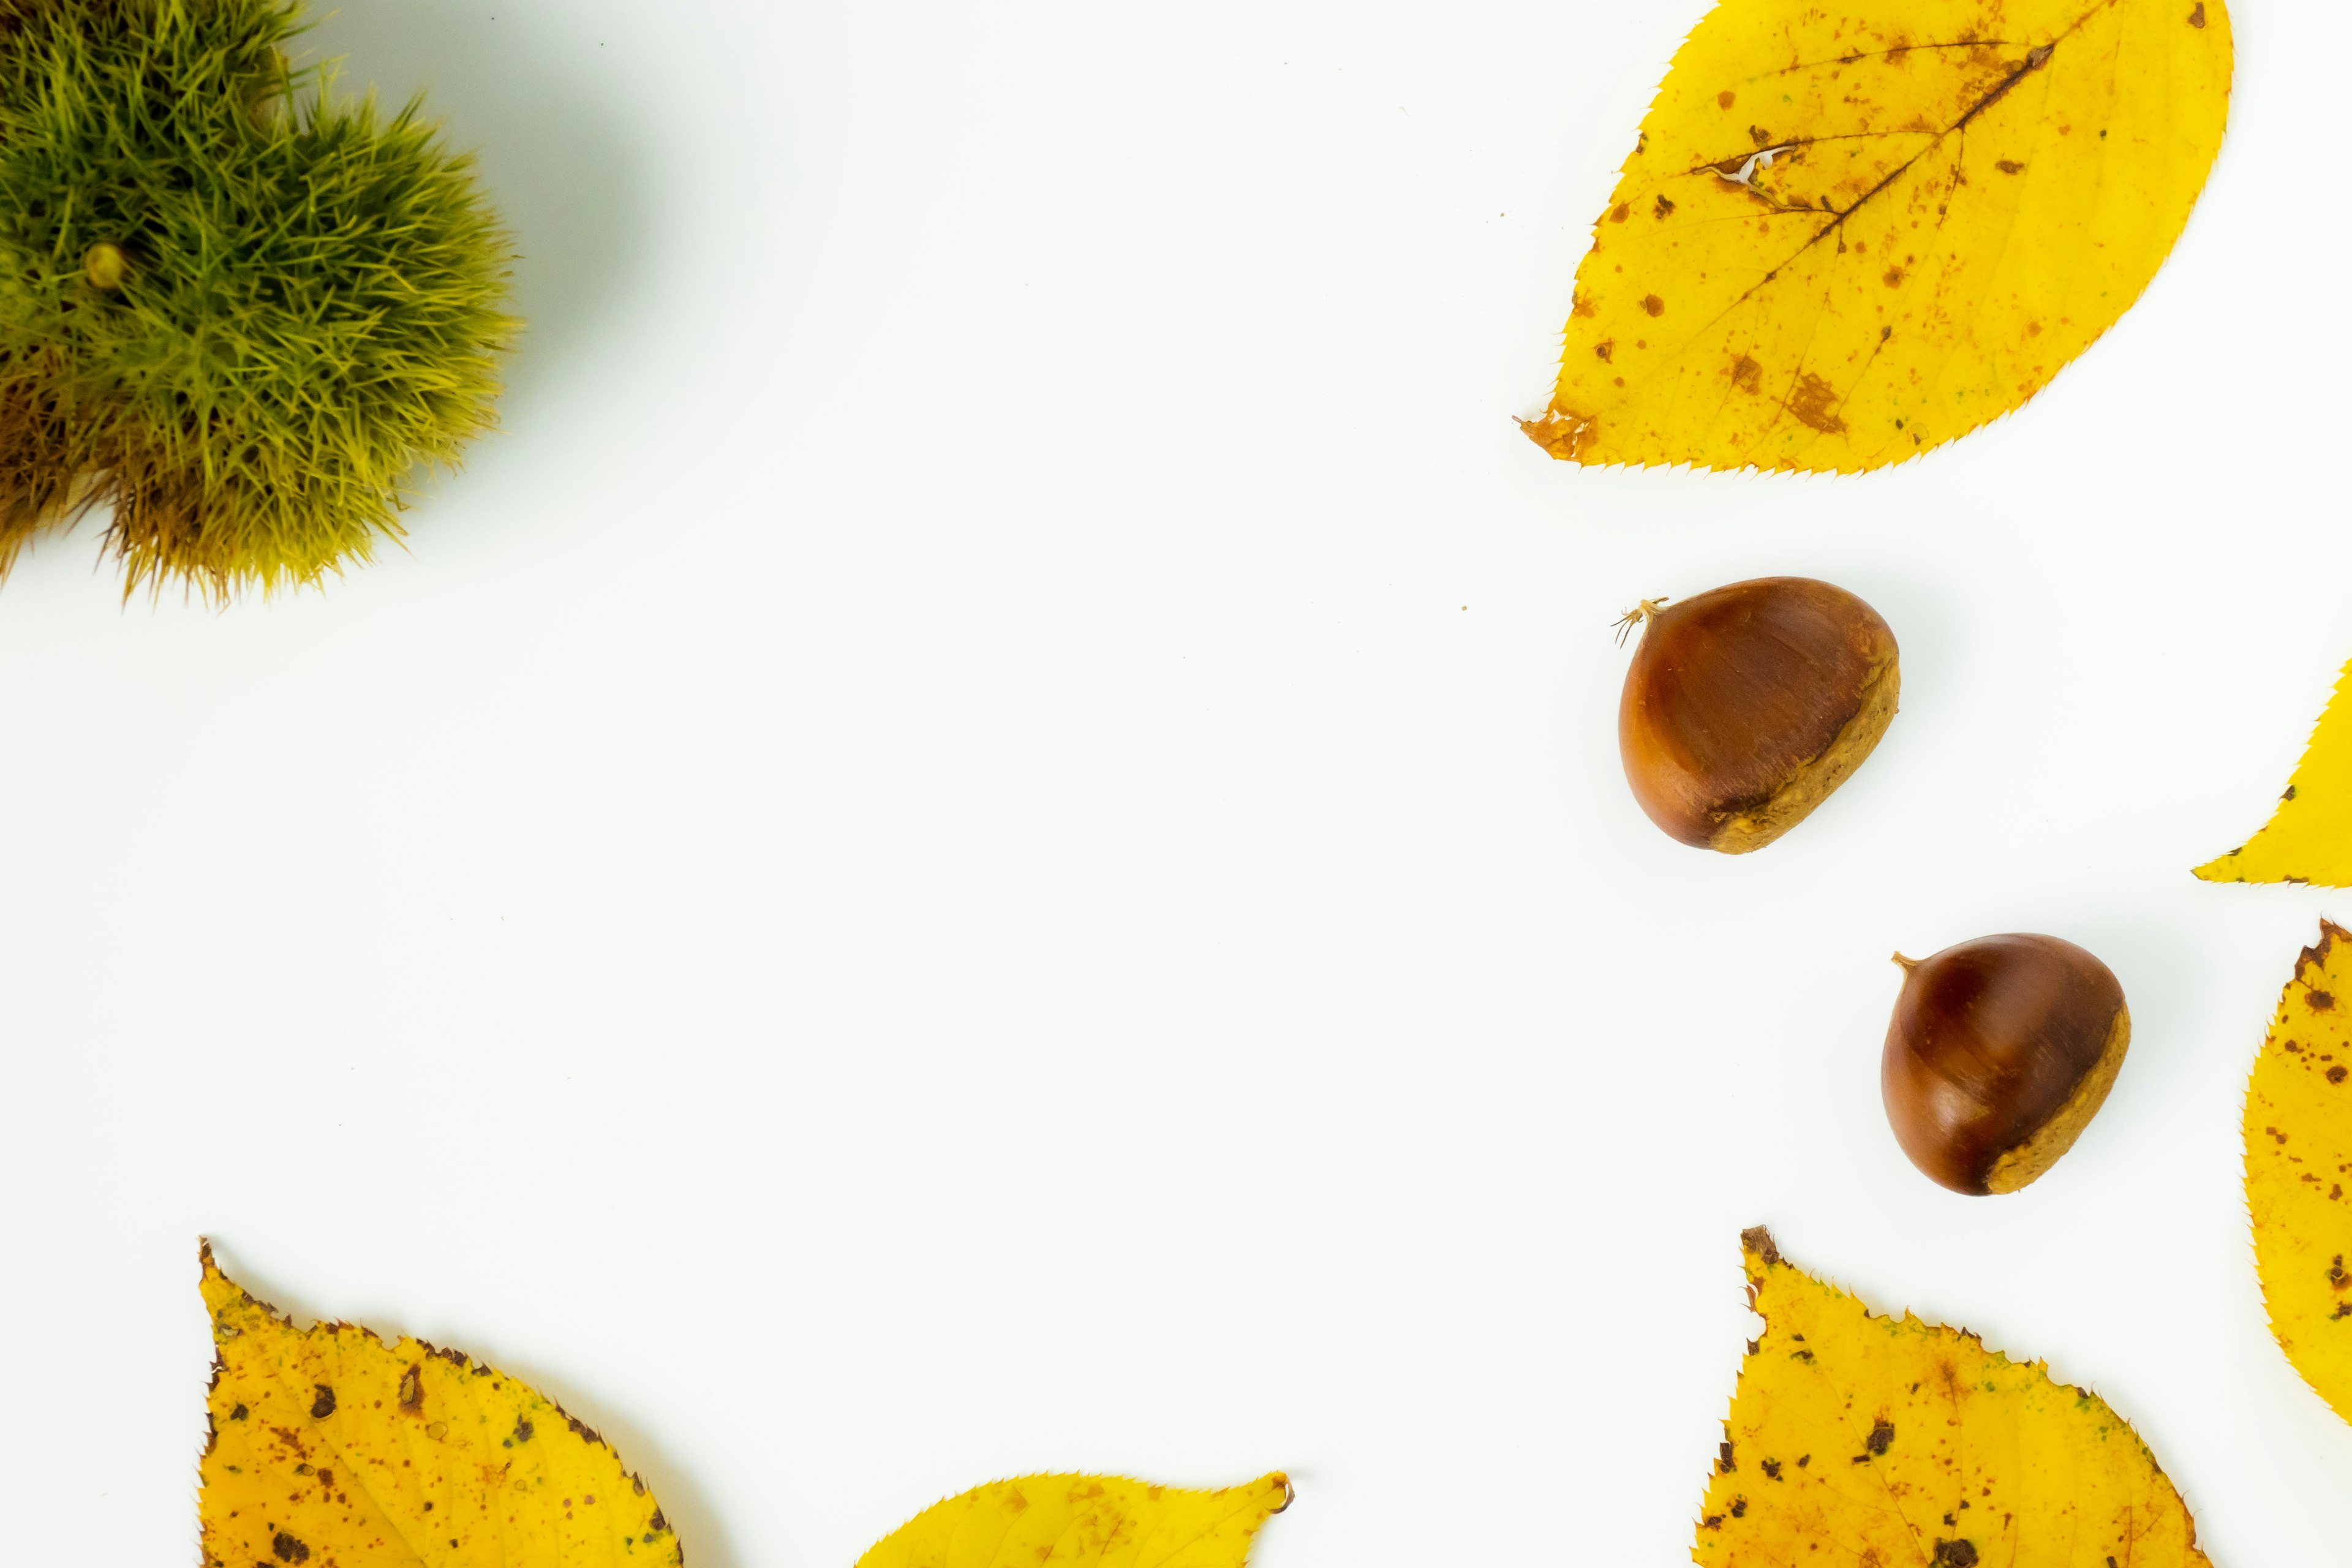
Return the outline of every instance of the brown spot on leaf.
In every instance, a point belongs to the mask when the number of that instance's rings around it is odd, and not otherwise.
[[[1630,214],[1630,203],[1618,203],[1610,213],[1610,221],[1621,224],[1628,220]]]
[[[1644,297],[1641,303],[1642,308],[1654,318],[1663,315],[1665,305],[1662,298],[1654,293]]]
[[[1836,400],[1834,389],[1817,374],[1808,373],[1802,378],[1787,403],[1788,409],[1801,423],[1823,433],[1842,433],[1847,428],[1845,422],[1833,412]]]
[[[1767,1478],[1777,1480],[1780,1479],[1781,1466],[1780,1461],[1773,1459],[1768,1459],[1762,1462],[1762,1469]]]
[[[1881,1417],[1874,1425],[1865,1442],[1865,1448],[1873,1457],[1881,1457],[1886,1453],[1895,1435],[1895,1429],[1889,1422]]]
[[[1971,1542],[1965,1541],[1947,1541],[1939,1539],[1937,1542],[1932,1562],[1934,1568],[1975,1568],[1979,1556]]]
[[[315,1399],[309,1412],[312,1419],[324,1419],[332,1415],[336,1407],[336,1396],[331,1387],[322,1384],[315,1384]]]
[[[421,1387],[421,1363],[413,1363],[404,1373],[398,1385],[398,1405],[403,1411],[414,1415],[421,1409],[422,1395]]]
[[[1743,1231],[1741,1237],[1744,1250],[1757,1255],[1768,1267],[1776,1266],[1780,1262],[1780,1256],[1768,1227],[1758,1226]]]
[[[2021,173],[2025,165],[2019,162],[2008,159],[1997,160],[1995,166],[2001,173],[2013,175]]]
[[[2205,6],[2202,0],[2198,0],[2188,17],[2189,26],[2202,29],[2206,25]]]
[[[2306,1003],[2313,1010],[2323,1011],[2332,1010],[2336,1000],[2330,992],[2314,989],[2306,994]]]
[[[1675,209],[1676,204],[1661,193],[1656,198],[1654,213],[1656,217],[1662,220],[1671,215]]]
[[[1735,104],[1737,95],[1735,91],[1728,89],[1718,92],[1717,102],[1720,109],[1728,110]]]
[[[1883,276],[1882,282],[1890,289],[1898,288],[1906,276],[1900,265],[1890,267]]]
[[[304,1542],[284,1531],[276,1531],[272,1543],[273,1554],[283,1563],[299,1563],[307,1561],[310,1554],[310,1550]]]
[[[1737,1469],[1733,1443],[1725,1440],[1719,1446],[1719,1455],[1717,1462],[1717,1472],[1725,1474],[1730,1473]]]
[[[1751,357],[1743,353],[1731,367],[1730,377],[1735,386],[1751,395],[1760,393],[1761,366]]]
[[[1605,363],[1611,360],[1613,351],[1613,340],[1604,340],[1596,345],[1594,351],[1596,357]]]

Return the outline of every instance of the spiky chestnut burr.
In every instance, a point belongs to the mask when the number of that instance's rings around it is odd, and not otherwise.
[[[448,153],[414,104],[392,115],[334,94],[325,69],[290,69],[283,51],[301,23],[296,0],[0,0],[0,572],[36,531],[103,505],[128,591],[177,581],[209,598],[315,582],[394,537],[419,473],[456,463],[466,443],[491,425],[498,366],[518,327],[503,310],[511,246],[479,194],[468,159]]]

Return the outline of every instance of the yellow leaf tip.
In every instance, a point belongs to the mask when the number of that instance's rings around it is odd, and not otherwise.
[[[1782,1261],[1781,1256],[1768,1227],[1761,1225],[1745,1229],[1740,1236],[1744,1253],[1754,1256],[1768,1268],[1779,1266]]]

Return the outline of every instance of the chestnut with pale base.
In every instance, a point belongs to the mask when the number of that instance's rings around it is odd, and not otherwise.
[[[1764,847],[1805,818],[1869,756],[1896,711],[1900,683],[1898,650],[1890,627],[1866,603],[1840,588],[1810,578],[1779,577],[1734,584],[1682,602],[1643,601],[1622,624],[1644,627],[1620,701],[1620,742],[1626,777],[1643,811],[1667,834],[1685,844],[1738,855]]]
[[[2042,1176],[2069,1150],[2105,1100],[2129,1048],[2130,1019],[2120,984],[2102,962],[2075,944],[2047,935],[2009,933],[1960,943],[1919,962],[1895,955],[1906,975],[1886,1037],[1882,1062],[1882,1092],[1891,1125],[1905,1152],[1924,1173],[1951,1190],[1974,1195],[2012,1193]]]

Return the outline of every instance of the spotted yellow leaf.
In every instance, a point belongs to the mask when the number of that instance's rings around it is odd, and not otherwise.
[[[2352,933],[2323,921],[2318,945],[2303,951],[2252,1076],[2245,1108],[2246,1185],[2259,1274],[2273,1334],[2296,1369],[2339,1414],[2352,1420]]]
[[[1913,1318],[1873,1317],[1858,1300],[1787,1264],[1761,1227],[1743,1236],[1751,1304],[1767,1327],[1749,1346],[1703,1506],[1693,1559],[1711,1568],[1785,1568],[1791,1564],[1871,1563],[1942,1568],[2095,1568],[2107,1560],[2138,1568],[2210,1568],[2185,1506],[2131,1427],[2096,1395],[2053,1381],[2042,1363],[2020,1363],[1985,1349],[1977,1336]]]
[[[2240,848],[2197,868],[2194,875],[2210,881],[2311,883],[2336,887],[2352,886],[2352,665],[2347,665],[2270,821]]]
[[[1066,1474],[1032,1476],[982,1486],[936,1504],[869,1549],[856,1568],[1242,1568],[1259,1526],[1289,1504],[1288,1480],[1277,1471],[1247,1485],[1215,1490],[1185,1490],[1116,1478]]]
[[[404,1336],[388,1341],[365,1329],[328,1321],[304,1331],[222,1275],[205,1247],[201,1287],[217,1348],[199,1502],[205,1568],[663,1568],[681,1563],[680,1546],[652,1494],[596,1434],[526,1384],[466,1355]]]
[[[1579,271],[1558,382],[1549,410],[1525,428],[1555,457],[1580,462],[1852,471],[1896,462],[1952,439],[2021,405],[2119,318],[2143,291],[2183,229],[2223,135],[2233,51],[2223,0],[1721,0],[1677,52]]]

